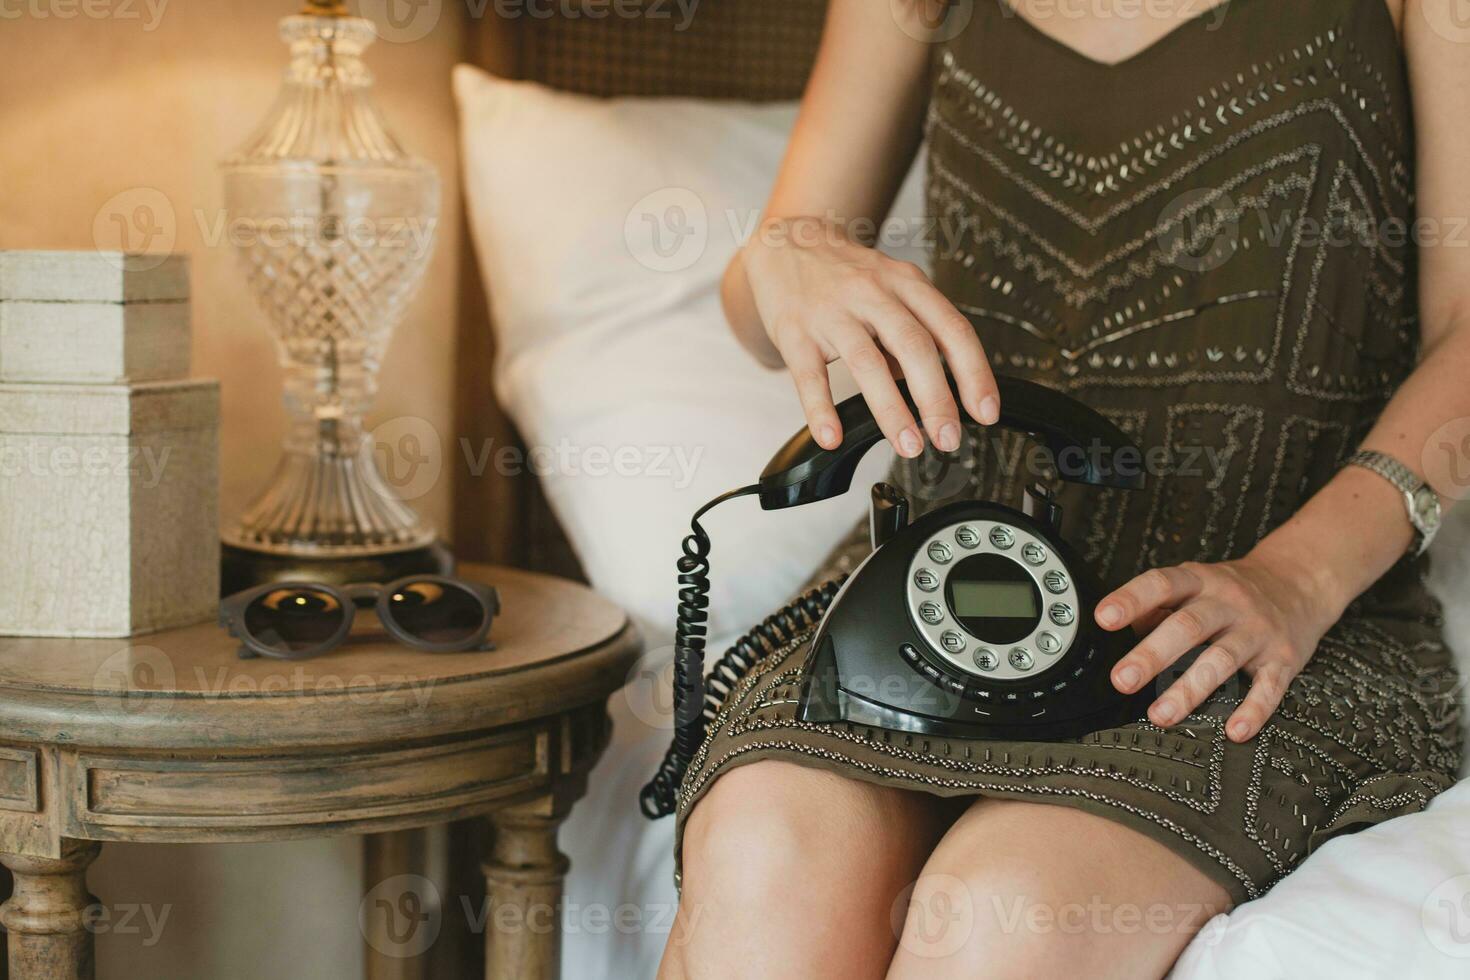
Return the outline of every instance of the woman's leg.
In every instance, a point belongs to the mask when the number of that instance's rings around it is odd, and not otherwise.
[[[1230,897],[1220,885],[1163,845],[1121,824],[1070,807],[1001,800],[983,800],[972,804],[942,839],[919,876],[889,975],[892,980],[1017,977],[1155,978],[1164,976],[1194,933],[1214,914],[1230,908]]]
[[[955,809],[930,795],[881,787],[792,763],[768,760],[741,766],[721,776],[690,815],[683,837],[683,889],[678,915],[659,973],[660,980],[691,978],[840,976],[854,980],[882,977],[896,945],[902,910],[894,907],[942,835]]]

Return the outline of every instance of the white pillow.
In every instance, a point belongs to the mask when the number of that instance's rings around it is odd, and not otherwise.
[[[622,696],[612,699],[613,742],[562,837],[573,864],[567,887],[568,910],[636,910],[640,929],[611,933],[572,919],[564,937],[565,974],[589,980],[653,976],[676,902],[672,884],[672,819],[649,825],[637,812],[636,794],[669,744],[668,674],[679,547],[694,509],[723,490],[753,483],[769,457],[803,422],[788,376],[760,368],[732,339],[719,308],[718,285],[724,267],[753,225],[776,172],[796,110],[793,104],[766,105],[675,99],[592,99],[496,78],[462,65],[453,74],[461,115],[465,182],[471,226],[497,332],[496,392],[529,444],[565,451],[541,477],[549,499],[595,587],[630,611],[651,650]],[[850,493],[833,501],[766,514],[749,498],[725,504],[703,522],[712,537],[712,653],[788,599],[867,509],[865,486],[879,479],[892,457],[880,447],[863,462]],[[923,263],[922,230],[923,202],[917,164],[893,208],[893,254]],[[630,446],[650,449],[626,456],[642,474],[591,476],[574,463],[591,447],[610,451]],[[851,381],[833,377],[839,395]]]
[[[562,451],[542,478],[549,498],[594,586],[632,612],[654,646],[669,641],[675,608],[674,563],[694,509],[719,492],[753,482],[770,456],[803,422],[787,374],[762,369],[733,341],[719,308],[718,287],[723,268],[752,229],[770,187],[795,116],[795,105],[676,99],[597,99],[499,79],[470,66],[458,66],[453,81],[461,112],[465,179],[471,226],[501,350],[495,370],[496,392],[529,444]],[[866,509],[866,487],[892,458],[873,452],[852,493],[833,502],[763,514],[752,499],[733,502],[712,513],[705,524],[713,539],[714,630],[738,634],[786,600]],[[924,209],[917,165],[894,208],[895,224],[919,230]],[[588,476],[588,469],[604,470],[603,453],[621,453],[627,475]],[[911,260],[924,260],[921,236],[913,235],[907,248],[889,249]]]
[[[1470,974],[1470,783],[1461,783],[1434,799],[1425,812],[1393,819],[1327,843],[1263,897],[1209,922],[1180,957],[1169,980],[1217,980],[1331,977],[1346,980],[1398,977],[1420,980],[1459,980]]]

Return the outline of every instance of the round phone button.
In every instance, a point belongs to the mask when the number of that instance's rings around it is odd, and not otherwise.
[[[945,630],[940,637],[941,644],[946,651],[952,654],[962,653],[966,646],[966,642],[963,636],[955,630]]]
[[[929,568],[919,568],[914,575],[914,582],[917,587],[926,592],[933,592],[938,588],[940,580],[937,574]]]
[[[974,652],[972,658],[977,668],[986,671],[993,671],[999,664],[999,658],[995,652],[987,648],[982,648]]]
[[[928,545],[927,552],[928,556],[935,562],[939,564],[946,564],[950,562],[953,557],[953,552],[949,545],[941,541],[933,541]]]
[[[1036,637],[1036,645],[1041,652],[1048,654],[1054,654],[1060,651],[1062,643],[1059,637],[1053,633],[1047,631],[1043,631]]]
[[[1017,670],[1025,671],[1031,669],[1034,665],[1034,659],[1031,653],[1023,647],[1018,647],[1011,650],[1008,656],[1008,660],[1011,666]]]
[[[1071,624],[1074,620],[1074,612],[1071,606],[1066,603],[1057,602],[1051,605],[1049,609],[1049,615],[1052,622],[1061,626],[1066,626]]]
[[[944,617],[944,610],[939,604],[933,601],[925,601],[919,605],[919,614],[924,621],[932,625],[936,625],[943,621]]]
[[[1060,571],[1056,570],[1049,570],[1043,577],[1043,582],[1048,590],[1056,595],[1065,592],[1068,587],[1068,581],[1066,575]]]
[[[999,525],[992,528],[989,533],[989,540],[994,547],[1003,550],[1009,549],[1014,545],[1015,539],[1014,534],[1009,528]]]
[[[955,530],[954,534],[956,542],[961,546],[967,549],[973,549],[979,545],[981,538],[979,533],[974,527],[967,525],[963,525]]]
[[[1022,551],[1023,558],[1028,564],[1035,565],[1039,565],[1044,564],[1048,557],[1045,549],[1040,545],[1033,542],[1029,542],[1023,546]]]

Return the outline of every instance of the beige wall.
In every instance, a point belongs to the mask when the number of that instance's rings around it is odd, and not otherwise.
[[[135,12],[137,19],[56,16],[56,12],[81,8],[82,0],[0,0],[0,248],[91,248],[99,225],[103,245],[116,246],[120,231],[107,214],[163,198],[173,213],[174,249],[191,254],[194,328],[193,372],[222,381],[222,513],[228,519],[244,507],[271,471],[284,424],[278,369],[265,326],[228,247],[205,242],[223,203],[218,161],[241,144],[271,105],[287,52],[276,36],[275,21],[295,8],[284,1],[165,0],[154,27],[147,0],[85,0],[90,9]],[[444,188],[439,243],[423,290],[388,352],[373,420],[415,414],[446,434],[451,431],[451,373],[460,223],[454,120],[447,73],[463,48],[462,24],[448,11],[428,36],[412,43],[378,42],[367,53],[378,80],[378,102],[403,144],[438,165]],[[450,511],[448,480],[443,480],[415,504],[445,532]]]
[[[275,459],[284,421],[274,350],[229,250],[206,245],[196,211],[216,215],[222,201],[217,161],[241,143],[268,108],[286,58],[274,22],[294,8],[285,1],[170,0],[151,31],[147,0],[87,0],[88,10],[138,11],[140,19],[55,16],[80,7],[78,0],[0,0],[0,248],[91,248],[97,214],[119,193],[131,201],[161,193],[174,213],[175,249],[193,257],[194,374],[223,382],[222,509],[226,518],[236,514],[265,479]],[[362,975],[357,908],[362,892],[355,840],[218,847],[109,846],[92,872],[91,887],[108,905],[147,904],[156,916],[167,913],[160,941],[148,943],[149,930],[99,936],[103,980],[248,980],[265,977],[334,980]],[[447,76],[463,45],[458,19],[447,15],[427,37],[412,44],[378,43],[368,53],[378,79],[380,105],[405,145],[438,164],[444,187],[441,239],[424,287],[387,356],[375,420],[413,414],[427,419],[442,433],[451,432],[451,380],[460,225],[453,110]],[[447,531],[450,486],[442,480],[416,506]],[[118,234],[104,214],[103,232]]]

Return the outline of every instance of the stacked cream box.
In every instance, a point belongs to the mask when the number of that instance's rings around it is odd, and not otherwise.
[[[218,490],[218,382],[188,379],[190,326],[187,261],[184,257],[93,252],[0,252],[0,580],[0,635],[122,637],[213,618],[219,599]]]

